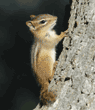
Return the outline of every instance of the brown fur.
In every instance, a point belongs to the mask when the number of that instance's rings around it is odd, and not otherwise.
[[[33,45],[32,48],[31,55],[31,59],[32,67],[34,71],[34,73],[36,77],[37,82],[40,84],[41,88],[40,96],[41,100],[41,103],[42,101],[43,105],[45,105],[49,102],[48,101],[54,102],[55,101],[55,97],[56,97],[53,92],[49,92],[48,89],[49,83],[52,79],[54,75],[55,70],[57,62],[55,60],[56,55],[55,48],[55,47],[63,37],[68,36],[65,33],[68,31],[63,32],[62,31],[60,35],[57,35],[54,30],[52,30],[53,28],[56,24],[57,17],[55,16],[53,16],[49,14],[41,14],[43,15],[34,16],[36,15],[31,15],[31,20],[26,22],[26,24],[30,29],[30,30],[34,36],[34,40],[35,40]],[[40,21],[44,20],[43,22],[45,21],[45,23],[40,23],[42,22]]]

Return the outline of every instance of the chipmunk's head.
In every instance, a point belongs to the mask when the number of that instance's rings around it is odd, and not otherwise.
[[[43,33],[41,34],[48,32],[46,31],[52,30],[55,25],[56,25],[57,17],[55,16],[53,16],[49,14],[42,14],[37,16],[33,15],[30,15],[31,20],[26,22],[26,24],[30,29],[30,30],[33,34],[38,33],[36,34],[40,34]]]

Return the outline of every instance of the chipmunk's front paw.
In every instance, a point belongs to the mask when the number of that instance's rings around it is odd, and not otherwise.
[[[62,32],[61,32],[60,36],[65,37],[69,36],[67,35],[68,31],[68,28],[66,31]]]
[[[65,32],[64,30],[64,35],[67,36],[68,30],[68,28]]]
[[[63,32],[68,33],[68,29],[65,31]]]

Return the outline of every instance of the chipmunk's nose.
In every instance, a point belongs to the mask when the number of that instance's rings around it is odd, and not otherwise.
[[[26,21],[26,25],[29,26],[33,25],[32,24],[31,21]]]
[[[57,17],[55,15],[54,19],[57,21]]]

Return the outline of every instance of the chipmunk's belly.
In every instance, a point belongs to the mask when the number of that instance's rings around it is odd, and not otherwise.
[[[55,48],[52,49],[42,49],[39,54],[41,58],[42,56],[44,58],[49,57],[47,58],[52,59],[52,64],[53,62],[54,64],[56,55]]]

